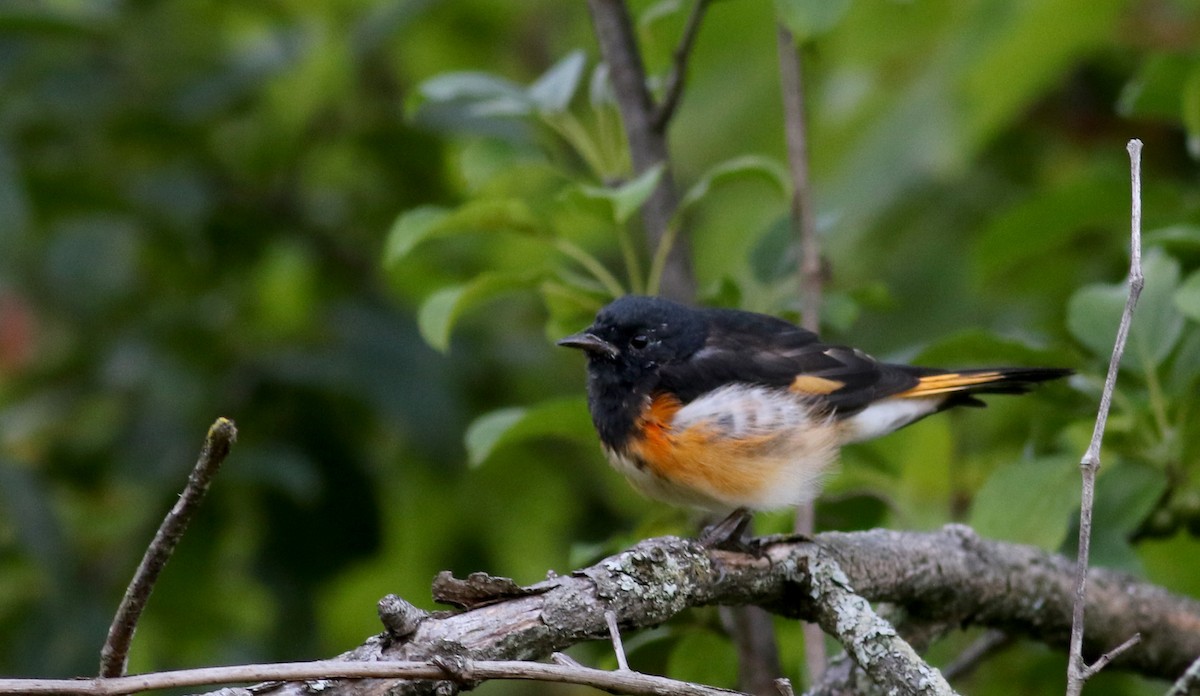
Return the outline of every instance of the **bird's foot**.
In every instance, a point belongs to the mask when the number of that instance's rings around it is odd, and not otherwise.
[[[702,545],[711,548],[730,551],[750,552],[751,547],[746,537],[746,532],[752,519],[752,514],[746,507],[739,507],[721,520],[703,529],[700,534],[698,540]]]

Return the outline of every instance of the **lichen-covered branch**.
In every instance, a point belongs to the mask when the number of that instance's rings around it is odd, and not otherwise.
[[[608,640],[609,633],[604,614],[613,611],[623,632],[659,625],[690,606],[754,603],[791,618],[820,619],[822,611],[802,579],[814,563],[835,562],[845,576],[845,586],[864,599],[901,605],[915,619],[992,627],[1065,649],[1070,635],[1074,564],[1071,560],[1030,547],[982,539],[965,527],[952,525],[933,533],[882,531],[818,534],[812,542],[780,537],[762,540],[757,555],[711,550],[692,541],[669,537],[650,539],[590,567],[524,587],[482,577],[461,581],[495,589],[497,596],[452,590],[466,611],[430,615],[417,623],[401,622],[408,637],[380,634],[344,657],[348,659],[426,661],[438,655],[455,655],[474,660],[535,660],[585,640]],[[1163,679],[1176,679],[1200,652],[1200,603],[1115,572],[1091,570],[1084,652],[1094,657],[1134,632],[1142,632],[1143,641],[1112,664]],[[393,680],[331,681],[322,684],[326,694],[429,693],[433,687],[428,681],[399,684]],[[288,682],[257,693],[305,694],[305,684]]]

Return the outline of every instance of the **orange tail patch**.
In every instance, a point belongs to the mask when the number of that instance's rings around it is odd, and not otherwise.
[[[970,373],[949,373],[926,376],[920,378],[918,384],[910,389],[893,396],[900,398],[914,398],[965,391],[975,386],[1005,381],[1005,375],[999,371],[989,371]]]

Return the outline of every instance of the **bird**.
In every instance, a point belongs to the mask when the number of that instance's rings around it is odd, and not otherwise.
[[[774,316],[735,309],[696,308],[658,297],[626,295],[601,308],[590,327],[557,341],[557,345],[581,350],[587,355],[587,400],[591,418],[608,461],[642,494],[667,503],[729,515],[744,522],[750,512],[798,506],[813,501],[844,445],[880,437],[940,411],[959,406],[984,406],[978,395],[1026,393],[1038,383],[1067,376],[1073,370],[1054,367],[996,367],[950,370],[883,362],[856,348],[822,342],[817,334]]]

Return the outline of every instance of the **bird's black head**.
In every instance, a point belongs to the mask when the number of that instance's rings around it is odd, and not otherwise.
[[[609,378],[627,385],[642,385],[653,378],[660,367],[685,360],[702,347],[707,335],[707,324],[702,313],[687,306],[659,298],[632,295],[620,298],[601,309],[591,327],[559,341],[558,345],[582,349],[589,357],[589,373],[606,373]]]

